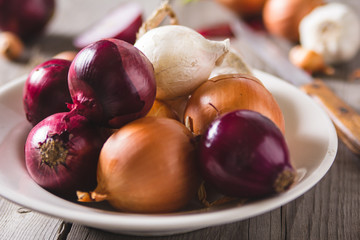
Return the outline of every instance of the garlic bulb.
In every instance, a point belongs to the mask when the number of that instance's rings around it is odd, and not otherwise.
[[[157,87],[157,99],[166,100],[188,95],[202,83],[207,80],[215,65],[219,63],[223,58],[222,56],[228,52],[229,48],[229,40],[219,41],[214,41],[208,40],[198,33],[190,28],[179,25],[168,25],[155,28],[147,32],[136,41],[135,46],[144,53],[153,64],[155,72]]]
[[[354,57],[360,48],[360,21],[357,15],[346,5],[339,3],[330,3],[323,5],[316,8],[302,19],[299,26],[300,40],[302,47],[313,50],[323,56],[326,63],[330,64],[348,61]]]

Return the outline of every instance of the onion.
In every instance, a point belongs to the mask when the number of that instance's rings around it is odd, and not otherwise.
[[[77,54],[77,52],[75,51],[62,51],[64,52],[60,52],[53,56],[52,58],[63,59],[71,61],[74,59]]]
[[[146,116],[157,117],[164,117],[173,119],[178,120],[179,118],[173,109],[164,102],[156,99],[152,107]]]
[[[37,184],[51,192],[61,197],[72,200],[76,199],[76,190],[81,189],[85,191],[93,189],[96,185],[96,172],[99,154],[102,146],[105,141],[105,135],[97,128],[88,121],[85,117],[71,113],[57,113],[48,117],[32,128],[27,138],[25,146],[25,155],[26,167],[31,177]]]
[[[104,38],[115,38],[123,40],[132,44],[134,44],[136,39],[136,34],[142,24],[142,8],[139,3],[133,2],[130,2],[122,4],[111,12],[100,21],[74,39],[74,46],[81,49],[94,42],[100,40]]]
[[[6,58],[10,60],[19,60],[22,55],[24,51],[24,45],[20,38],[15,34],[11,32],[6,31],[0,33],[0,54]]]
[[[287,190],[294,181],[295,176],[295,172],[289,160],[289,155],[287,146],[284,138],[282,134],[273,122],[259,113],[248,110],[238,110],[226,114],[216,119],[202,137],[200,144],[199,155],[199,163],[202,174],[206,182],[210,184],[214,187],[221,193],[227,196],[245,198],[257,198]]]
[[[69,72],[68,80],[70,93],[74,104],[70,107],[76,112],[87,117],[93,121],[108,127],[117,128],[137,118],[145,116],[152,106],[156,93],[156,86],[153,66],[149,60],[136,48],[132,45],[124,41],[116,39],[104,39],[91,44],[80,51],[72,62]]]
[[[279,106],[272,95],[263,85],[258,79],[250,75],[242,74],[231,74],[227,75],[220,75],[205,82],[191,95],[186,107],[184,117],[184,121],[188,128],[196,134],[199,135],[203,134],[213,120],[222,114],[239,109],[246,109],[259,112],[272,120],[279,127],[282,132],[285,132],[285,126],[283,115]]]
[[[221,38],[233,38],[234,36],[234,34],[229,23],[221,23],[213,26],[196,29],[196,31],[206,38],[210,39]]]
[[[231,10],[245,17],[260,16],[266,0],[215,0],[219,3],[225,6]]]
[[[289,60],[296,66],[310,73],[310,74],[319,73],[324,73],[330,75],[334,74],[334,69],[325,63],[324,57],[320,54],[315,51],[308,49],[305,48],[300,45],[295,45],[297,46],[292,47],[290,51],[289,52]]]
[[[23,92],[23,104],[27,120],[34,125],[35,125],[46,117],[56,113],[69,111],[66,104],[72,102],[72,100],[69,91],[67,80],[68,73],[71,62],[66,60],[58,59],[51,59],[35,67],[30,73],[26,80]]]
[[[161,100],[172,100],[181,97],[187,96],[193,91],[202,83],[207,80],[212,70],[217,63],[220,63],[223,57],[229,50],[229,39],[222,41],[212,41],[205,38],[193,29],[184,26],[176,25],[167,25],[154,28],[148,31],[137,40],[134,46],[141,50],[147,56],[154,66],[157,86],[157,98]]]
[[[299,25],[301,20],[316,7],[323,4],[323,0],[268,0],[265,4],[263,11],[263,19],[265,26],[269,32],[277,36],[283,37],[291,41],[295,42],[299,41]]]
[[[4,31],[8,31],[12,32],[17,35],[23,39],[27,39],[32,38],[40,34],[44,29],[53,15],[55,10],[55,0],[2,0],[0,3],[0,30]]]
[[[108,139],[101,150],[98,168],[98,185],[94,192],[91,193],[91,199],[81,198],[84,194],[78,193],[80,197],[79,201],[84,201],[93,200],[98,201],[107,200],[112,206],[121,211],[149,213],[172,212],[184,207],[195,196],[199,186],[198,175],[195,165],[195,148],[191,132],[182,124],[175,120],[167,118],[147,117],[133,121],[121,128]]]

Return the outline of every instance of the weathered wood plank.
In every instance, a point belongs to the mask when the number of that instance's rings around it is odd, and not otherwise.
[[[154,237],[149,239],[177,240],[234,239],[327,239],[360,239],[360,159],[352,154],[343,144],[339,142],[339,150],[334,164],[326,176],[312,189],[302,196],[281,208],[251,219],[172,236]],[[122,239],[129,240],[145,238],[141,237],[114,234],[76,224],[62,225],[64,221],[24,209],[17,205],[0,198],[0,239],[103,239]],[[59,0],[59,9],[49,29],[49,34],[39,41],[39,45],[30,50],[32,55],[39,55],[41,60],[63,50],[68,50],[71,46],[71,38],[80,31],[89,26],[105,12],[117,5],[119,1],[104,1],[88,0],[85,12],[82,0],[75,0],[71,1]],[[358,91],[360,87],[360,81],[348,82],[348,76],[355,68],[359,68],[360,55],[355,60],[348,64],[337,67],[337,71],[333,79],[326,80],[330,87],[341,97],[353,107],[360,111],[360,99]],[[20,62],[10,63],[0,58],[1,82],[9,81],[29,71],[35,62],[24,63]],[[270,72],[273,72],[260,61],[251,58],[251,54],[247,53],[252,66]],[[359,12],[360,6],[357,0],[346,0]],[[142,4],[157,4],[157,1],[148,1],[142,0]],[[91,19],[88,15],[88,11],[92,12]]]
[[[58,219],[54,218],[35,212],[12,203],[4,199],[0,198],[0,239],[55,239],[59,233],[59,229],[61,225],[62,221]]]

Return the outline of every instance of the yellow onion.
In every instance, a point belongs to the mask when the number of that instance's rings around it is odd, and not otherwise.
[[[164,102],[160,100],[155,99],[154,103],[152,107],[146,116],[157,117],[162,117],[169,118],[177,120],[179,119],[177,115],[173,109],[167,104]]]
[[[53,56],[53,58],[62,59],[64,59],[70,61],[74,60],[74,59],[78,52],[74,51],[62,51],[64,52],[60,52]]]
[[[270,33],[278,36],[283,37],[291,41],[297,42],[299,39],[299,24],[302,19],[316,7],[324,3],[322,0],[267,0],[264,6],[263,13],[263,19],[265,26]]]
[[[79,193],[79,201],[87,201],[92,200],[97,201],[106,200],[115,208],[122,211],[130,212],[153,213],[170,212],[175,211],[185,206],[196,194],[199,184],[198,175],[195,164],[195,148],[192,133],[182,124],[175,120],[167,118],[149,117],[145,117],[134,121],[126,125],[113,134],[106,142],[103,147],[100,154],[97,174],[98,184],[97,188],[90,195],[90,199]]]
[[[226,75],[220,75],[209,80],[201,85],[191,96],[186,107],[184,117],[184,121],[186,125],[194,134],[199,135],[203,134],[214,119],[223,114],[232,111],[241,109],[252,110],[260,113],[267,117],[274,122],[283,133],[285,132],[285,127],[284,118],[280,108],[272,94],[267,90],[260,80],[250,75],[242,74],[230,74]]]
[[[5,31],[0,33],[0,54],[9,60],[18,60],[22,55],[24,51],[24,44],[20,38],[15,34],[14,33]]]

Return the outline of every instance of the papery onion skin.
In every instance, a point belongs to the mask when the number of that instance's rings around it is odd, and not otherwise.
[[[295,176],[295,172],[289,160],[289,154],[285,139],[281,132],[272,121],[257,112],[246,110],[239,110],[225,114],[214,121],[206,132],[202,137],[199,149],[199,164],[202,175],[206,181],[217,189],[222,194],[233,197],[248,198],[257,198],[285,191],[289,188],[294,181]]]
[[[266,28],[270,33],[284,38],[291,41],[295,42],[299,42],[299,25],[301,20],[316,7],[323,4],[323,0],[269,0],[265,2],[263,13],[263,18],[264,24]]]
[[[98,186],[92,195],[95,196],[95,201],[97,195],[102,196],[106,195],[106,198],[112,206],[121,211],[132,212],[150,213],[173,212],[185,206],[196,194],[199,184],[198,174],[196,166],[195,155],[195,147],[192,134],[184,125],[175,120],[167,118],[150,117],[146,117],[134,121],[121,128],[110,137],[105,143],[100,155],[98,169]]]
[[[115,39],[104,39],[91,44],[84,48],[77,54],[70,67],[68,79],[69,89],[74,103],[71,108],[81,115],[85,116],[91,120],[106,127],[118,128],[135,119],[145,116],[150,109],[155,99],[156,91],[156,85],[153,66],[146,56],[132,45],[124,41]]]
[[[175,112],[169,105],[164,102],[160,100],[155,99],[154,103],[152,107],[146,116],[155,117],[162,117],[169,118],[177,120],[179,120],[179,118]]]
[[[226,74],[224,75],[220,75],[210,79],[193,92],[187,103],[184,116],[184,123],[192,130],[194,134],[199,135],[203,134],[214,119],[223,114],[232,111],[240,109],[246,109],[260,112],[261,113],[271,119],[279,127],[282,132],[285,132],[285,121],[281,110],[274,97],[265,87],[260,80],[250,75],[244,74]]]
[[[24,40],[27,40],[35,37],[42,33],[44,29],[52,17],[55,11],[56,7],[55,0],[4,0],[0,2],[0,29],[3,31],[8,31],[12,32],[20,37]]]
[[[164,101],[173,100],[182,97],[186,97],[202,83],[207,80],[210,75],[212,70],[216,64],[220,64],[223,57],[229,50],[230,41],[227,39],[220,41],[209,40],[205,38],[199,33],[189,27],[178,25],[167,25],[154,28],[148,31],[137,40],[134,45],[144,53],[153,64],[155,71],[157,87],[157,94],[156,98]]]
[[[51,59],[40,64],[33,69],[27,77],[23,91],[23,104],[27,120],[34,126],[46,117],[55,113],[68,111],[67,104],[72,102],[68,86],[67,78],[69,69],[71,62],[67,60],[59,59]]]
[[[39,185],[49,191],[61,197],[71,200],[76,200],[76,190],[88,191],[92,189],[96,186],[96,175],[98,159],[101,148],[107,137],[104,132],[89,122],[85,117],[71,113],[57,113],[49,116],[32,128],[27,138],[25,146],[25,160],[27,170],[33,180]]]

